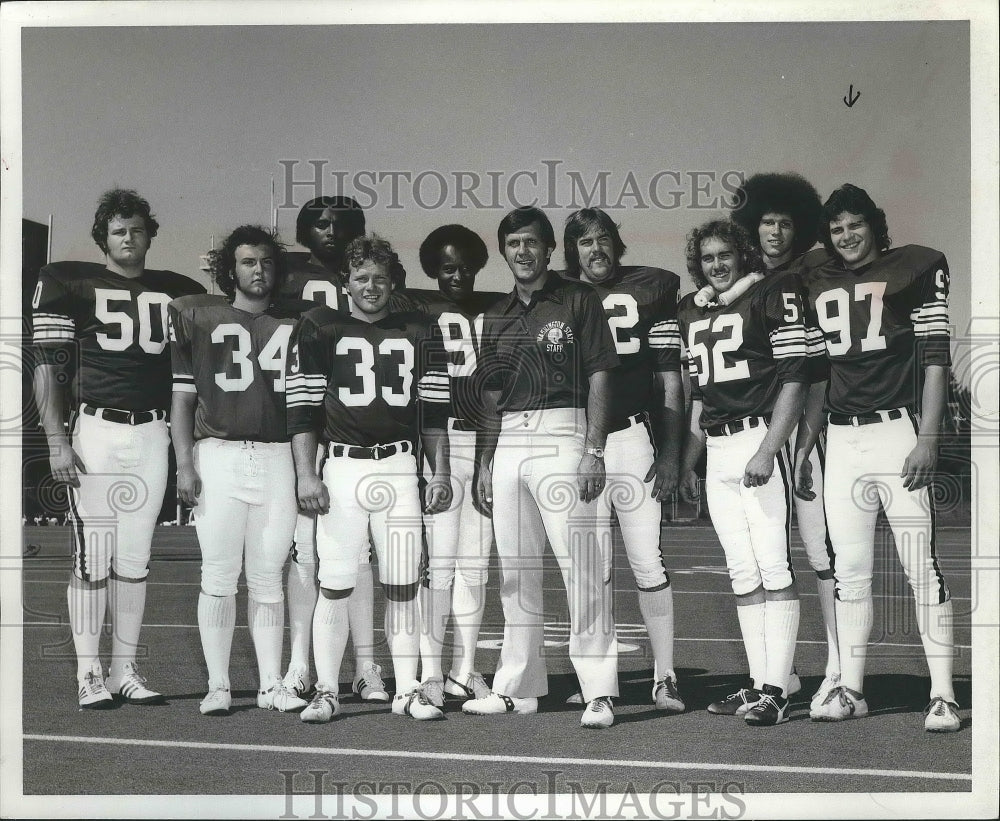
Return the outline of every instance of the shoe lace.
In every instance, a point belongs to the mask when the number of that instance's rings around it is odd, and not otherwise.
[[[363,672],[361,677],[364,684],[368,689],[384,690],[384,683],[378,671],[375,666],[368,666]]]
[[[774,697],[764,693],[755,704],[750,708],[751,712],[758,713],[764,712],[771,707],[777,711],[779,708],[777,703]]]
[[[478,672],[474,672],[469,676],[467,689],[471,691],[474,696],[476,693],[477,687],[484,691],[489,691],[489,688],[482,674]]]
[[[599,697],[594,699],[591,705],[591,711],[599,713],[605,712],[611,709],[611,705],[610,700],[606,697]]]
[[[931,713],[937,717],[941,717],[946,716],[948,712],[946,703],[944,699],[940,697],[936,697],[928,707],[926,712]]]
[[[101,685],[103,685],[103,681],[94,672],[88,672],[85,676],[82,686],[90,693],[98,692]]]

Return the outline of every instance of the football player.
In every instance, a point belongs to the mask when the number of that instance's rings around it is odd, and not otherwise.
[[[946,259],[938,250],[912,245],[891,249],[885,214],[862,188],[847,184],[834,191],[822,208],[821,235],[825,250],[817,264],[806,264],[807,295],[824,333],[830,372],[826,395],[828,445],[824,495],[836,562],[836,607],[842,670],[841,685],[809,713],[817,721],[836,721],[864,716],[869,710],[862,691],[867,645],[873,621],[872,585],[876,518],[880,504],[889,522],[899,556],[915,598],[917,623],[930,673],[930,701],[925,712],[925,729],[934,732],[956,732],[960,727],[952,679],[953,653],[953,612],[950,591],[938,565],[935,550],[934,500],[930,488],[936,465],[939,428],[944,414],[950,360],[948,303],[949,273]],[[803,437],[803,454],[807,457],[822,422],[822,411],[814,411]],[[811,490],[811,479],[800,464],[796,480],[806,490]]]
[[[600,296],[621,365],[611,372],[611,425],[604,453],[608,484],[598,500],[608,518],[614,506],[638,591],[638,600],[654,654],[653,702],[661,711],[682,712],[685,705],[678,691],[673,662],[674,638],[674,611],[672,589],[660,549],[662,502],[676,490],[684,415],[684,396],[680,373],[680,338],[676,318],[679,277],[670,271],[642,266],[622,266],[619,262],[626,249],[617,225],[603,210],[587,208],[571,213],[563,230],[567,275],[592,285]]]
[[[147,201],[131,190],[117,189],[106,192],[99,201],[91,234],[106,259],[105,265],[77,262],[54,263],[42,269],[33,298],[33,340],[41,358],[34,375],[35,397],[49,445],[52,478],[69,486],[73,541],[73,567],[68,590],[69,619],[77,661],[78,696],[80,708],[108,708],[116,695],[133,705],[162,702],[162,695],[149,687],[137,664],[136,653],[143,617],[151,543],[167,480],[169,442],[165,415],[170,402],[170,361],[167,346],[167,305],[174,297],[205,292],[198,283],[172,272],[146,269],[145,258],[159,227]],[[99,641],[108,608],[114,628],[109,679],[105,682],[99,655]],[[77,390],[67,432],[63,424],[75,368]]]
[[[689,498],[697,494],[696,462],[707,447],[705,489],[713,525],[725,552],[753,685],[708,706],[711,714],[742,715],[751,726],[772,726],[788,721],[788,681],[799,621],[799,603],[789,551],[789,535],[792,480],[789,436],[801,414],[810,376],[799,281],[794,275],[773,277],[751,276],[763,267],[755,242],[735,223],[716,219],[691,231],[686,250],[688,270],[699,289],[711,288],[715,297],[705,305],[699,304],[706,291],[687,295],[678,306],[678,320],[690,363],[692,398],[690,431],[683,458],[684,481]]]
[[[425,520],[429,559],[420,594],[423,634],[421,639],[422,691],[431,704],[442,707],[445,694],[466,699],[487,696],[490,690],[474,663],[484,606],[489,557],[493,538],[492,523],[473,506],[476,431],[482,422],[482,406],[472,381],[478,364],[484,310],[503,295],[475,290],[476,277],[488,260],[487,246],[475,232],[454,223],[434,229],[420,245],[419,256],[423,272],[437,283],[437,291],[395,291],[390,302],[391,310],[414,309],[423,312],[435,323],[446,350],[451,402],[448,417],[449,458],[453,500],[449,509]],[[453,614],[455,639],[452,666],[447,676],[443,676],[441,654],[450,609]]]
[[[796,269],[799,258],[816,243],[819,231],[820,199],[816,189],[800,175],[789,173],[766,173],[752,176],[737,192],[736,199],[740,207],[732,213],[732,219],[743,227],[751,237],[757,238],[767,274],[772,276]],[[835,610],[834,577],[832,566],[832,547],[829,541],[823,502],[823,461],[825,457],[825,436],[821,436],[809,459],[813,488],[803,496],[799,490],[794,496],[796,520],[809,562],[817,577],[817,585],[827,645],[827,656],[824,679],[812,698],[811,704],[819,705],[840,681],[840,665]],[[809,320],[807,326],[810,355],[825,357],[825,346],[815,320]],[[807,402],[822,406],[825,381],[818,381],[811,386]],[[789,692],[795,693],[800,685],[793,668]]]
[[[497,412],[483,438],[477,495],[481,509],[492,514],[503,577],[501,596],[505,619],[503,645],[491,695],[466,701],[462,710],[475,714],[534,713],[548,689],[543,643],[544,621],[541,561],[546,537],[558,562],[567,592],[570,626],[569,652],[586,706],[581,722],[587,728],[605,728],[614,724],[612,697],[618,696],[617,645],[606,572],[610,565],[610,523],[597,502],[605,483],[604,451],[610,421],[610,372],[619,362],[600,300],[591,287],[561,278],[547,267],[556,242],[550,221],[539,208],[523,208],[507,213],[498,227],[498,244],[514,277],[514,290],[484,314],[482,370],[486,388],[486,408]]]
[[[239,575],[245,563],[248,592],[248,623],[257,658],[259,675],[258,707],[282,711],[302,709],[307,702],[283,686],[280,670],[284,627],[283,568],[297,517],[293,464],[285,420],[284,373],[287,350],[294,322],[312,303],[275,304],[272,298],[285,273],[283,251],[276,236],[258,226],[239,226],[209,258],[213,276],[225,296],[189,296],[170,303],[173,390],[171,432],[177,458],[177,486],[179,499],[195,508],[195,524],[202,555],[201,589],[198,606],[199,631],[208,671],[208,693],[199,708],[203,715],[229,715],[231,705],[229,662],[235,624],[235,600]]]
[[[289,273],[279,292],[286,298],[311,300],[349,316],[352,302],[343,286],[342,277],[346,269],[345,248],[355,239],[365,234],[365,213],[353,198],[345,196],[323,196],[307,202],[299,212],[296,222],[296,241],[310,252],[306,260],[289,254]],[[316,576],[315,516],[299,513],[287,581],[291,653],[284,685],[299,696],[305,696],[311,689],[309,650],[313,616],[319,588]],[[362,558],[354,591],[348,601],[350,630],[355,656],[354,690],[365,700],[381,702],[390,700],[380,673],[382,668],[374,662],[373,582],[369,551]]]
[[[339,671],[348,635],[347,602],[357,577],[359,557],[367,548],[370,528],[386,598],[386,634],[394,666],[397,689],[391,711],[423,720],[442,717],[443,713],[422,696],[417,678],[419,639],[417,599],[422,528],[415,447],[418,433],[432,473],[425,487],[423,513],[435,514],[449,507],[451,498],[445,425],[448,402],[448,383],[443,348],[433,346],[426,318],[417,313],[391,314],[388,305],[393,286],[391,269],[399,260],[389,243],[374,235],[356,239],[346,250],[349,271],[345,284],[353,302],[348,318],[322,306],[307,312],[298,327],[288,367],[288,429],[292,437],[300,507],[318,515],[317,544],[321,592],[313,621],[316,695],[300,716],[304,722],[329,722],[340,710],[338,691]],[[321,473],[317,473],[315,454],[321,440],[325,457]]]

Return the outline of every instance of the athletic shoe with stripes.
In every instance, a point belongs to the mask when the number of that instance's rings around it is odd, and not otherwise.
[[[416,686],[404,693],[397,693],[393,699],[391,709],[393,715],[408,716],[420,721],[440,719],[444,717],[443,711],[428,701],[420,686]]]
[[[306,723],[328,723],[341,711],[338,694],[325,688],[317,683],[315,695],[312,700],[303,710],[300,715],[301,720]]]
[[[789,700],[781,695],[781,688],[766,684],[761,688],[760,697],[749,709],[745,715],[745,722],[751,726],[773,726],[788,722],[788,714]]]
[[[425,700],[437,708],[443,708],[444,704],[444,684],[442,678],[431,678],[421,684],[420,689]]]
[[[679,713],[684,712],[686,706],[679,694],[675,677],[668,674],[654,683],[652,695],[654,705],[660,710]]]
[[[112,707],[114,702],[112,695],[107,689],[99,662],[95,662],[90,671],[87,672],[83,678],[78,680],[78,700],[80,709],[106,709]]]
[[[286,687],[283,680],[274,680],[268,690],[259,690],[257,696],[257,704],[259,708],[284,712],[296,712],[305,708],[309,702],[297,695],[290,689]]]
[[[588,704],[581,719],[581,726],[590,729],[603,729],[611,727],[614,722],[614,711],[612,702],[609,696],[594,698]]]
[[[231,711],[231,694],[228,685],[223,684],[213,685],[210,682],[210,689],[208,693],[200,703],[199,708],[202,715],[211,716],[228,716]]]
[[[840,673],[834,673],[826,676],[813,696],[810,703],[810,709],[819,708],[831,691],[840,685]]]
[[[761,697],[760,691],[750,688],[744,688],[721,700],[712,703],[707,707],[708,712],[718,715],[733,715],[742,717]]]
[[[146,686],[147,680],[141,675],[136,662],[128,662],[123,665],[121,675],[117,677],[110,676],[107,681],[108,691],[113,695],[117,695],[127,703],[141,705],[161,704],[165,701],[162,694],[152,690]]]
[[[862,694],[844,686],[839,686],[830,691],[825,700],[817,707],[810,710],[810,720],[832,722],[864,717],[868,714],[867,702]]]
[[[525,714],[533,714],[537,712],[538,699],[534,697],[519,698],[509,697],[492,691],[487,697],[467,700],[462,706],[463,712],[478,715],[489,715],[510,713]]]
[[[381,676],[381,666],[372,662],[368,662],[363,667],[360,675],[356,677],[353,683],[353,690],[363,701],[388,702],[390,699]]]
[[[934,697],[925,709],[925,730],[929,732],[957,732],[960,728],[961,722],[957,712],[958,705],[941,697]]]
[[[312,685],[307,668],[296,667],[294,668],[290,667],[282,680],[283,687],[295,696],[301,699],[307,704],[311,699]]]
[[[477,699],[486,697],[491,693],[490,689],[481,673],[474,671],[465,678],[464,683],[449,675],[446,680],[444,690],[447,695],[465,699]]]

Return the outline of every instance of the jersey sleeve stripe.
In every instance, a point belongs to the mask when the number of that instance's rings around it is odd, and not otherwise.
[[[663,348],[680,349],[681,345],[681,339],[679,331],[679,327],[676,321],[664,321],[655,323],[650,329],[649,334],[649,344],[650,348]]]
[[[298,373],[288,376],[285,384],[286,404],[287,408],[322,405],[326,389],[326,379],[324,375]]]
[[[805,357],[809,354],[805,329],[801,327],[776,329],[769,334],[773,357],[777,359],[796,357]]]
[[[33,318],[33,341],[38,342],[58,340],[62,341],[66,340],[71,341],[75,338],[75,321],[66,315],[42,313],[34,313]]]

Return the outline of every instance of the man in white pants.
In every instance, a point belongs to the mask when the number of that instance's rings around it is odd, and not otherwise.
[[[935,548],[934,500],[930,489],[937,458],[938,435],[944,412],[950,359],[948,306],[949,270],[943,253],[913,244],[891,250],[885,214],[864,190],[848,183],[835,191],[824,205],[820,231],[826,253],[818,252],[814,263],[806,261],[804,277],[809,301],[825,335],[830,374],[826,395],[828,446],[824,495],[835,559],[837,618],[842,669],[841,685],[810,711],[816,721],[837,721],[865,716],[869,708],[862,692],[867,646],[873,620],[872,586],[876,521],[880,504],[892,529],[897,551],[914,595],[918,627],[930,674],[930,700],[925,712],[925,730],[950,733],[961,728],[953,686],[953,612],[950,592],[938,565]],[[814,408],[800,437],[802,453],[807,457],[823,423],[822,410]],[[798,482],[806,490],[812,489],[800,463]]]
[[[821,203],[815,188],[805,178],[793,173],[765,173],[751,176],[735,195],[739,207],[733,212],[732,219],[743,227],[750,236],[757,238],[767,275],[773,276],[797,269],[803,254],[813,247],[818,238]],[[813,484],[811,491],[796,491],[794,501],[797,527],[805,547],[808,560],[817,578],[817,590],[822,613],[827,650],[824,678],[812,697],[811,705],[819,705],[840,680],[840,663],[836,622],[832,547],[828,534],[823,499],[823,464],[825,460],[825,436],[821,435],[807,462]],[[806,322],[810,356],[826,357],[822,335],[812,318]],[[811,385],[807,402],[822,405],[825,379]],[[793,667],[789,692],[794,693],[799,683]],[[793,430],[792,441],[797,437]]]
[[[34,376],[35,399],[49,446],[53,480],[68,484],[73,541],[73,567],[67,594],[70,626],[77,662],[78,704],[83,709],[111,707],[114,695],[131,704],[162,703],[163,696],[150,688],[138,668],[137,652],[144,611],[151,544],[167,481],[169,439],[165,414],[170,402],[170,360],[167,348],[167,305],[174,297],[205,292],[201,285],[174,272],[146,269],[145,258],[159,227],[147,201],[131,190],[115,189],[102,195],[94,219],[91,236],[106,257],[106,265],[83,262],[54,263],[42,269],[33,299],[33,340],[40,357]],[[98,650],[107,609],[114,627],[110,673],[106,685]],[[67,434],[64,415],[71,401],[74,407]],[[79,394],[69,397],[69,386],[75,385]]]
[[[589,286],[559,278],[547,266],[556,244],[550,220],[536,207],[511,211],[500,223],[497,240],[514,277],[514,291],[486,312],[483,333],[483,376],[490,393],[486,404],[499,410],[490,436],[484,438],[477,492],[481,507],[494,514],[494,527],[503,576],[501,594],[505,620],[503,645],[490,696],[466,701],[462,710],[472,714],[536,713],[538,698],[549,692],[543,646],[544,612],[541,560],[547,536],[559,565],[568,598],[570,629],[569,651],[586,705],[581,725],[601,729],[614,723],[612,697],[617,696],[617,646],[606,571],[610,564],[610,525],[596,501],[604,488],[605,472],[603,454],[610,422],[609,373],[619,362],[599,298]]]
[[[235,622],[235,600],[239,575],[245,563],[248,592],[248,623],[257,658],[259,676],[258,707],[282,711],[302,709],[306,702],[284,687],[281,677],[281,655],[284,633],[284,601],[282,573],[298,512],[294,489],[294,469],[285,419],[284,380],[285,361],[293,325],[310,302],[275,304],[272,299],[285,273],[283,252],[275,235],[258,226],[239,226],[209,256],[214,279],[226,296],[191,296],[170,303],[173,391],[171,431],[177,457],[178,498],[194,508],[196,529],[202,554],[202,572],[198,611],[199,630],[208,672],[208,693],[199,708],[203,715],[229,715],[231,707],[229,665]]]
[[[612,373],[612,423],[605,450],[607,487],[598,499],[608,518],[614,506],[637,589],[639,607],[643,617],[654,656],[652,699],[658,710],[683,713],[685,706],[678,690],[674,664],[674,595],[661,551],[661,501],[669,497],[677,487],[680,445],[684,428],[684,398],[680,372],[680,338],[676,316],[679,276],[663,269],[619,264],[626,247],[615,223],[603,210],[585,208],[570,215],[565,224],[564,241],[567,275],[592,285],[600,297],[621,363]]]

